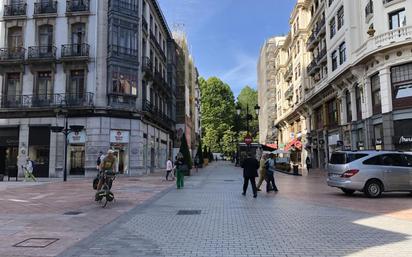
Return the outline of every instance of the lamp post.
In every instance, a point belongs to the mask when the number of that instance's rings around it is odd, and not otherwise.
[[[71,125],[69,129],[68,122],[68,115],[67,111],[58,110],[57,112],[56,119],[56,124],[55,126],[51,126],[51,131],[54,133],[63,133],[65,137],[64,152],[64,160],[63,175],[63,179],[66,183],[67,179],[67,155],[68,139],[68,135],[72,132],[79,132],[83,130],[85,126],[77,125]],[[64,123],[65,123],[64,127],[62,126],[58,126],[57,121],[57,116],[61,113],[65,114],[64,115]]]
[[[249,106],[247,103],[246,110],[246,116],[245,116],[247,127],[247,133],[249,136],[250,132],[249,121],[252,121],[253,119],[253,118],[252,114],[249,114]],[[237,114],[240,119],[241,117],[241,113],[242,109],[240,105],[238,104],[236,108]],[[260,110],[260,106],[256,104],[254,108],[255,110],[256,115],[259,116]]]

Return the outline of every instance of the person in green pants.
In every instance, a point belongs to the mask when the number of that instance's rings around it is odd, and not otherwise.
[[[175,161],[176,173],[176,181],[177,189],[180,189],[184,187],[184,173],[186,168],[187,170],[187,164],[185,164],[184,158],[182,153],[180,151],[177,155],[177,160]]]

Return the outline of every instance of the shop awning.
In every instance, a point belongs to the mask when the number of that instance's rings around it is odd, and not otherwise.
[[[285,151],[289,151],[292,147],[296,148],[297,150],[301,150],[302,148],[302,142],[298,139],[292,139],[294,140],[290,140],[292,141],[288,143],[285,147]]]
[[[277,144],[262,144],[262,149],[265,151],[270,151],[270,152],[278,149],[278,148]]]

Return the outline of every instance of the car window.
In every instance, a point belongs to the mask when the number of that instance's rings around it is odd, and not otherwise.
[[[330,164],[346,164],[354,161],[364,157],[368,155],[369,154],[351,153],[333,153],[330,160]]]
[[[384,155],[380,155],[376,156],[364,161],[363,164],[368,165],[372,165],[391,166],[407,166],[405,159],[403,158],[401,154],[382,154]]]
[[[346,163],[349,163],[359,159],[367,156],[369,154],[361,154],[357,153],[359,154],[348,154],[347,157]]]

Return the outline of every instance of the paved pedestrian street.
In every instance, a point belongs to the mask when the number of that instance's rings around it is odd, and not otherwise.
[[[79,256],[83,257],[122,256],[229,256],[261,256],[412,256],[412,197],[408,194],[388,194],[380,199],[369,199],[360,194],[348,198],[338,191],[325,185],[323,174],[315,172],[308,177],[296,177],[275,173],[279,188],[279,194],[260,192],[258,198],[254,199],[250,190],[245,197],[241,195],[242,180],[240,168],[236,168],[230,163],[220,162],[215,163],[186,180],[184,190],[172,189],[152,201],[137,207],[64,252],[60,257]]]

